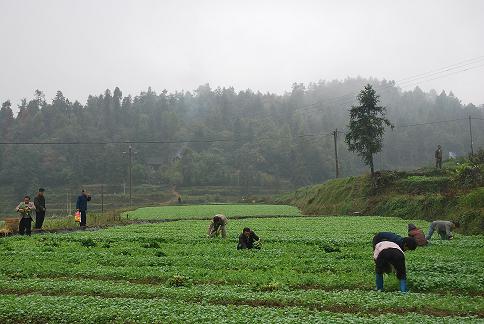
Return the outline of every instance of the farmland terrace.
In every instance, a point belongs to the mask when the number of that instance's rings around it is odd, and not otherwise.
[[[484,235],[468,236],[457,234],[452,241],[433,240],[430,246],[406,253],[409,286],[410,292],[406,294],[398,293],[398,283],[394,275],[385,277],[385,292],[374,292],[374,269],[371,250],[371,238],[377,231],[392,231],[404,235],[409,221],[427,230],[428,222],[421,220],[403,220],[399,218],[371,216],[354,217],[348,216],[303,217],[298,210],[291,206],[222,205],[145,208],[130,213],[130,217],[149,220],[176,219],[180,221],[149,224],[137,224],[100,230],[62,234],[47,234],[28,237],[13,236],[0,239],[0,323],[80,322],[85,323],[116,322],[144,323],[169,322],[272,322],[285,323],[308,322],[366,322],[371,323],[406,322],[472,323],[484,321]],[[208,220],[199,219],[209,217],[214,212],[226,213],[229,218],[227,239],[207,239]],[[262,250],[236,251],[237,236],[245,226],[251,227],[263,239]],[[248,218],[236,219],[245,214]]]

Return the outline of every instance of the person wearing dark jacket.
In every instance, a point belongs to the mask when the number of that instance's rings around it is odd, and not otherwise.
[[[402,251],[413,250],[415,250],[417,246],[417,243],[414,237],[406,237],[404,238],[394,233],[388,232],[378,232],[373,238],[373,249],[375,249],[375,246],[379,243],[383,241],[389,241],[397,244]]]
[[[81,216],[80,225],[80,227],[86,227],[87,215],[86,217],[87,207],[87,202],[91,200],[91,196],[83,190],[82,190],[81,194],[78,198],[76,204],[76,210],[80,212]]]
[[[390,273],[394,270],[400,283],[400,291],[405,293],[407,290],[405,256],[403,251],[398,244],[390,241],[384,241],[377,243],[374,249],[373,257],[375,262],[375,269],[376,289],[379,291],[383,291],[384,287],[383,276],[384,273]]]
[[[35,211],[36,214],[35,225],[34,229],[38,231],[41,230],[45,217],[46,207],[44,194],[45,190],[44,188],[39,188],[39,189],[38,193],[34,199]]]
[[[251,228],[245,227],[239,237],[239,241],[237,246],[237,250],[246,249],[251,249],[253,248],[260,249],[260,247],[258,243],[260,242],[260,238],[250,229]]]
[[[428,242],[423,231],[419,228],[417,227],[413,224],[408,224],[408,236],[414,238],[418,246],[425,246],[429,243]]]

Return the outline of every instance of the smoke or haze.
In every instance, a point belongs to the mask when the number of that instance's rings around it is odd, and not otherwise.
[[[207,82],[214,86],[233,86],[237,89],[251,89],[279,93],[290,89],[292,82],[309,82],[324,79],[340,79],[350,76],[376,77],[397,80],[407,76],[425,72],[484,54],[484,1],[477,0],[377,1],[204,1],[192,0],[176,1],[22,0],[0,0],[0,36],[2,47],[0,51],[0,101],[11,99],[15,105],[23,97],[32,97],[35,89],[43,90],[49,100],[59,89],[72,100],[79,100],[84,103],[88,94],[97,94],[107,88],[120,87],[125,94],[135,94],[149,86],[158,92],[165,88],[169,90],[191,90]],[[450,90],[465,102],[484,103],[483,79],[484,71],[482,67],[422,84],[423,89]]]

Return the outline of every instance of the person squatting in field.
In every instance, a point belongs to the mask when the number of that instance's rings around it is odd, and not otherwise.
[[[394,243],[397,244],[402,251],[413,250],[415,250],[417,246],[417,243],[414,237],[404,237],[404,238],[394,233],[388,232],[378,232],[373,238],[373,249],[375,249],[375,246],[379,243],[385,241],[389,241]]]
[[[375,270],[376,290],[380,291],[384,291],[384,286],[383,273],[390,273],[394,271],[400,282],[400,292],[407,292],[405,257],[403,251],[398,244],[390,241],[381,241],[375,245],[373,257],[375,264]]]
[[[415,225],[413,224],[408,224],[408,236],[414,238],[418,246],[425,246],[429,243],[428,242],[423,231]]]
[[[91,195],[90,195],[83,190],[82,190],[80,195],[77,200],[76,205],[76,210],[80,212],[81,216],[80,223],[80,227],[84,228],[85,226],[86,228],[87,217],[86,212],[87,214],[87,204],[91,199]]]
[[[20,214],[21,218],[19,224],[19,234],[22,235],[26,234],[30,236],[31,234],[32,212],[34,209],[35,211],[35,204],[30,201],[30,197],[26,195],[23,201],[19,203],[17,207],[16,206],[16,211]]]
[[[208,230],[208,234],[209,238],[211,238],[219,235],[220,233],[222,238],[226,238],[227,233],[226,232],[226,226],[228,221],[225,215],[219,214],[218,214],[213,217],[211,224],[209,226]]]
[[[461,225],[457,222],[446,221],[440,220],[436,220],[436,221],[431,222],[428,234],[426,238],[428,240],[430,240],[433,234],[436,229],[442,240],[449,240],[453,239],[452,229],[457,228]]]
[[[246,227],[240,235],[239,237],[239,241],[237,246],[237,250],[246,249],[250,249],[254,248],[256,249],[260,249],[260,239],[250,228]]]

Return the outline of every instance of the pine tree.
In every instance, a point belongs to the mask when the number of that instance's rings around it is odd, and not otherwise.
[[[380,100],[376,92],[370,84],[367,84],[357,97],[359,105],[350,107],[350,118],[349,131],[344,138],[350,151],[355,152],[363,159],[364,163],[370,167],[372,177],[374,173],[373,155],[381,151],[383,144],[383,135],[385,131],[385,126],[393,127],[389,120],[385,118],[386,111],[386,107],[380,106],[378,104]]]

